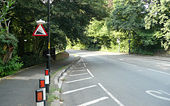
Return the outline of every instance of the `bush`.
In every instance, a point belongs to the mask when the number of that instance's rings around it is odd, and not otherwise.
[[[0,77],[4,77],[5,76],[10,75],[18,71],[19,71],[19,69],[24,65],[18,61],[21,59],[17,56],[13,57],[8,63],[5,64],[4,65],[1,59],[0,60]]]
[[[24,65],[23,68],[29,67],[35,65],[40,64],[46,62],[46,57],[41,56],[33,54],[27,55],[29,54],[24,54],[26,55],[22,56],[21,61],[23,61]]]

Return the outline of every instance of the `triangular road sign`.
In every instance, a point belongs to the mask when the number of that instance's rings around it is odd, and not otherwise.
[[[48,35],[43,26],[41,25],[43,24],[39,24],[33,34],[33,36],[48,36]]]

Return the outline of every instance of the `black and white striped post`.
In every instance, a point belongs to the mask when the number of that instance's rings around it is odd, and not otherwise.
[[[45,80],[46,92],[49,93],[49,89],[50,79],[50,74],[48,69],[46,69],[45,72]]]

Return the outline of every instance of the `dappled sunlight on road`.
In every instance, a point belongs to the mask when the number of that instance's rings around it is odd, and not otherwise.
[[[15,79],[26,80],[37,79],[42,78],[40,77],[44,74],[35,74],[31,76],[15,76],[7,78],[9,79]]]
[[[89,57],[94,56],[107,55],[125,55],[125,53],[114,53],[108,52],[94,51],[87,51],[83,52],[78,52],[74,54],[81,56],[82,57]]]

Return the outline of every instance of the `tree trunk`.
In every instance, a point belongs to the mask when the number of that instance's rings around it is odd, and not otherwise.
[[[14,48],[13,46],[9,46],[7,49],[7,51],[8,49],[7,54],[4,55],[3,62],[4,64],[8,62],[12,57],[12,55]]]

